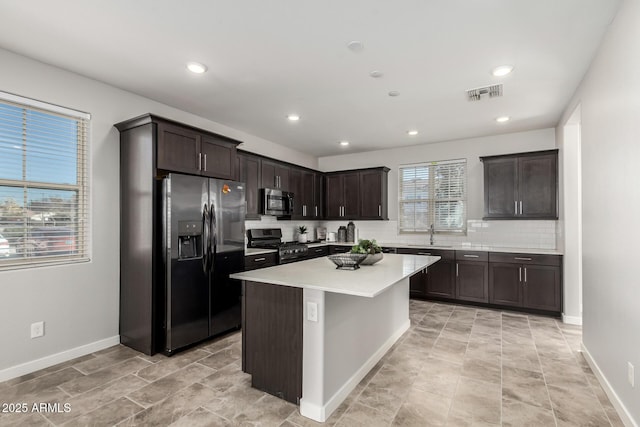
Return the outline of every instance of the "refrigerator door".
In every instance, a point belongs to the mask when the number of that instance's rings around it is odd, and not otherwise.
[[[229,274],[244,271],[244,255],[245,241],[244,224],[246,209],[244,183],[238,182],[210,179],[209,194],[211,209],[212,258],[213,262],[211,273],[211,300],[210,335],[216,335],[240,327],[241,323],[241,284],[239,280],[229,278]]]
[[[210,212],[208,179],[171,173],[165,180],[165,201],[166,211],[164,215],[166,285],[165,330],[165,352],[170,355],[175,350],[205,339],[209,336],[209,273],[207,268],[208,233],[207,226],[210,220]]]

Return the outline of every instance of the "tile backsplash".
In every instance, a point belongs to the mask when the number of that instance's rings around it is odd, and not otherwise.
[[[491,246],[495,247],[541,249],[556,249],[557,221],[530,220],[504,221],[495,220],[487,221],[471,219],[467,221],[467,235],[455,235],[435,234],[434,238],[435,244],[450,245],[468,245],[472,247]],[[398,221],[354,221],[360,239],[375,239],[380,243],[429,244],[429,234],[398,234]],[[260,221],[246,221],[244,226],[248,229],[253,228],[281,228],[284,242],[297,239],[297,227],[302,224],[307,226],[310,240],[315,239],[315,228],[321,226],[327,228],[327,232],[336,231],[340,225],[347,225],[347,221],[278,221],[275,217],[263,216]]]

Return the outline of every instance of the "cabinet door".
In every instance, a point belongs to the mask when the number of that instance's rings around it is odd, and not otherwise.
[[[484,218],[513,218],[517,213],[518,189],[517,158],[500,158],[502,159],[485,160],[484,162]]]
[[[276,164],[275,169],[275,173],[277,177],[279,188],[284,191],[290,191],[289,180],[290,168],[286,166]]]
[[[361,197],[359,185],[359,175],[358,171],[353,173],[347,173],[343,175],[343,192],[344,196],[343,201],[343,212],[345,219],[356,219],[360,217],[360,197]]]
[[[314,207],[315,197],[314,198],[315,184],[315,173],[310,172],[306,171],[302,171],[301,176],[301,183],[300,187],[301,191],[301,201],[303,204],[303,217],[309,219],[316,218],[316,211]]]
[[[523,279],[524,283],[523,290],[524,295],[523,302],[523,306],[527,308],[551,311],[560,312],[562,308],[561,299],[561,268],[557,266],[523,265]]]
[[[158,135],[157,158],[157,168],[169,171],[181,172],[193,174],[199,174],[201,165],[199,163],[200,134],[183,128],[165,123],[158,123],[157,128]]]
[[[502,263],[490,263],[489,268],[489,302],[495,304],[513,306],[522,306],[523,297],[522,292],[523,285],[522,278],[522,266],[518,264]]]
[[[410,297],[426,298],[427,294],[427,274],[425,270],[421,270],[410,277]]]
[[[341,219],[341,215],[343,202],[343,176],[338,174],[334,175],[330,175],[326,176],[325,184],[325,215],[326,219]]]
[[[294,208],[292,214],[292,219],[299,219],[303,217],[304,209],[304,199],[302,187],[302,171],[297,169],[291,169],[289,175],[289,190],[287,191],[293,192],[294,198]]]
[[[523,203],[520,208],[519,216],[525,218],[540,218],[557,219],[557,153],[543,155],[526,157],[520,158],[518,166],[519,174],[518,180],[519,188],[519,203]]]
[[[483,262],[463,261],[456,261],[456,298],[460,300],[479,302],[488,302],[488,263]]]
[[[264,161],[264,159],[261,163],[261,188],[270,188],[274,189],[279,187],[277,182],[275,164],[270,162]]]
[[[383,202],[382,198],[383,188],[383,174],[386,178],[386,174],[378,170],[371,171],[364,171],[360,172],[360,189],[361,193],[360,202],[360,218],[365,219],[383,219]]]
[[[246,213],[246,219],[260,219],[260,197],[259,193],[261,172],[261,163],[260,159],[252,156],[244,155],[238,155],[240,169],[238,173],[239,179],[240,181],[245,183]]]
[[[329,248],[329,252],[330,254],[334,254],[345,253],[350,252],[352,247],[347,245],[330,245]]]
[[[313,213],[314,218],[318,219],[322,219],[324,216],[324,196],[323,198],[324,191],[323,189],[324,185],[323,181],[323,177],[321,173],[314,173],[313,176],[314,183],[313,196],[313,201],[312,205]]]
[[[455,264],[453,260],[447,260],[443,259],[428,267],[426,273],[426,295],[428,296],[446,298],[455,298],[454,274]]]
[[[236,145],[211,136],[203,135],[201,139],[201,144],[200,151],[202,155],[202,175],[222,179],[234,179],[235,173]]]

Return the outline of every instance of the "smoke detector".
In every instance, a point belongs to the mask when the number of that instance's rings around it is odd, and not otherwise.
[[[503,95],[503,84],[498,84],[496,85],[492,85],[473,89],[469,89],[466,91],[467,95],[467,99],[470,101],[480,101],[483,95],[488,95],[489,98],[498,97]]]

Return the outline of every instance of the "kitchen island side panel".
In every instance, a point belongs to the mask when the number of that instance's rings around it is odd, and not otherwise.
[[[252,386],[288,401],[297,404],[302,394],[302,304],[303,290],[299,288],[246,281],[244,285],[244,302],[243,347],[244,371],[252,375]]]

